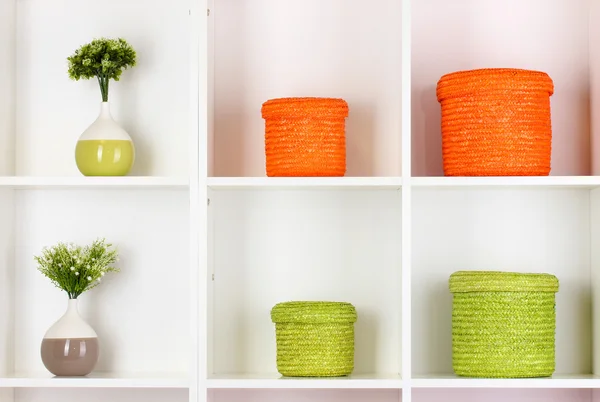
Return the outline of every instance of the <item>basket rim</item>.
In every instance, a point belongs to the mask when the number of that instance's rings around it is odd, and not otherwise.
[[[270,99],[263,103],[261,109],[262,117],[266,119],[280,116],[304,116],[308,113],[317,113],[321,114],[325,113],[330,116],[340,118],[346,118],[349,114],[349,109],[348,104],[343,98],[325,97],[283,97]]]
[[[357,321],[357,315],[355,307],[350,303],[345,302],[323,301],[290,301],[276,304],[271,311],[271,318],[274,323],[353,323]]]
[[[503,292],[534,292],[557,293],[559,289],[559,281],[557,277],[551,274],[543,273],[527,273],[495,271],[457,271],[450,276],[449,283],[449,288],[451,293]]]
[[[461,70],[445,74],[439,79],[436,89],[436,94],[439,102],[448,99],[464,96],[475,93],[481,95],[487,92],[502,91],[508,90],[534,92],[544,92],[551,96],[554,94],[554,84],[552,79],[547,73],[542,71],[518,68],[479,68],[481,69]]]

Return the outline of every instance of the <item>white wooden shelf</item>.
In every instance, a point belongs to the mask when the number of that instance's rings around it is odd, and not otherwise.
[[[459,377],[451,375],[441,376],[415,377],[411,379],[411,384],[413,388],[517,388],[521,389],[530,388],[559,388],[563,389],[574,388],[592,389],[596,388],[600,388],[600,376],[590,375],[556,375],[549,378],[500,379],[471,378]]]
[[[415,187],[440,188],[488,188],[507,187],[530,188],[584,188],[591,189],[600,187],[600,176],[531,176],[529,177],[414,177],[410,178],[411,185]]]
[[[216,190],[255,189],[253,190],[274,189],[365,189],[398,190],[402,188],[403,182],[402,177],[349,177],[344,177],[209,177],[206,182],[209,188]],[[527,188],[571,188],[592,189],[600,187],[600,176],[541,176],[519,177],[445,177],[412,177],[408,179],[411,186],[422,188]]]
[[[224,388],[239,389],[250,389],[255,388],[262,389],[266,388],[279,389],[299,389],[303,388],[320,389],[402,389],[402,381],[399,375],[352,375],[347,377],[331,378],[288,378],[277,375],[231,375],[229,376],[214,376],[209,378],[207,386],[214,389]]]
[[[87,376],[83,377],[55,377],[48,373],[37,373],[33,374],[29,373],[16,374],[9,377],[0,377],[0,387],[7,388],[31,388],[35,387],[50,388],[189,388],[189,379],[184,375],[175,375],[171,373],[151,374],[147,375],[143,374],[110,373],[94,372]]]
[[[587,0],[488,0],[453,2],[445,0],[373,0],[368,4],[338,0],[160,0],[152,2],[105,0],[100,8],[78,0],[0,1],[0,201],[0,374],[0,402],[129,402],[280,402],[415,402],[512,401],[600,402],[600,376],[579,374],[536,379],[457,378],[452,371],[452,299],[447,280],[456,269],[549,272],[558,276],[556,347],[556,373],[600,373],[600,190],[600,46],[590,46],[600,35],[600,2]],[[444,177],[440,111],[435,84],[444,73],[487,67],[512,67],[546,71],[556,83],[552,101],[552,177]],[[81,313],[97,331],[103,346],[95,374],[76,378],[56,378],[46,372],[38,354],[44,331],[63,313],[65,299],[37,272],[33,258],[43,247],[61,241],[84,243],[101,235],[119,248],[121,273],[82,299]],[[265,124],[260,107],[267,99],[299,96],[337,97],[347,100],[350,110],[345,127],[346,177],[265,177]],[[276,303],[292,300],[340,300],[355,304],[358,315],[355,331],[355,373],[392,373],[329,378],[284,378],[276,373],[276,336],[269,312]],[[136,163],[129,177],[82,177],[76,169],[73,152],[77,138],[97,116],[100,95],[96,82],[72,82],[64,61],[77,47],[98,36],[124,37],[139,53],[138,65],[110,87],[111,110],[136,143]]]
[[[224,189],[228,190],[239,189],[346,189],[367,189],[396,190],[401,188],[402,180],[400,177],[288,177],[208,177],[207,182],[208,186],[213,189]]]
[[[185,177],[164,177],[142,176],[106,177],[92,177],[76,176],[70,177],[18,176],[0,176],[0,188],[29,189],[155,189],[186,189],[189,184],[189,180]]]

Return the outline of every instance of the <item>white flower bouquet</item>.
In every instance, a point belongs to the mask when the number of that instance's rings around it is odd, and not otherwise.
[[[54,285],[67,293],[70,299],[75,299],[83,293],[99,285],[104,275],[110,272],[120,272],[113,264],[118,261],[117,251],[103,239],[97,239],[90,245],[84,247],[69,243],[59,243],[51,247],[44,248],[41,255],[33,257],[38,264],[38,270],[49,279]]]

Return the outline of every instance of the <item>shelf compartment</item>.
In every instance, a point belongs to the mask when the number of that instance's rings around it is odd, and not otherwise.
[[[347,176],[401,176],[401,97],[402,3],[394,0],[372,0],[369,7],[341,0],[289,2],[283,3],[271,0],[215,1],[211,9],[214,28],[209,34],[215,49],[209,57],[214,58],[210,111],[209,148],[209,175],[222,177],[237,176],[253,177],[265,175],[264,121],[261,115],[261,104],[270,99],[284,97],[332,97],[345,99],[349,105],[349,116],[346,120]],[[309,30],[306,21],[311,21]]]
[[[412,367],[414,376],[431,378],[440,373],[452,373],[452,296],[449,290],[448,279],[453,272],[461,270],[480,270],[549,273],[557,276],[561,284],[556,296],[556,375],[580,375],[585,378],[592,373],[593,349],[592,280],[591,244],[592,216],[591,212],[593,191],[573,188],[519,189],[506,188],[484,189],[447,189],[415,188],[413,192],[412,273]]]
[[[179,375],[175,375],[171,373],[160,374],[152,373],[148,375],[138,374],[131,374],[103,372],[94,372],[89,375],[84,377],[55,377],[48,373],[38,373],[34,374],[30,373],[17,374],[7,377],[0,377],[0,387],[5,388],[189,388],[189,382],[185,374]]]
[[[189,170],[190,128],[191,117],[198,114],[190,108],[190,67],[195,62],[190,55],[190,27],[193,20],[190,14],[190,3],[186,0],[161,1],[146,5],[141,13],[139,2],[134,0],[107,0],[94,10],[93,19],[84,24],[68,24],[69,18],[84,19],[90,16],[89,5],[75,0],[65,0],[60,7],[42,0],[22,1],[9,0],[16,3],[16,52],[5,50],[0,58],[6,57],[14,66],[15,91],[11,94],[12,102],[2,107],[0,114],[15,118],[12,130],[0,132],[0,143],[10,145],[2,148],[2,158],[12,163],[0,172],[5,175],[73,175],[78,173],[74,156],[76,141],[88,126],[99,116],[101,99],[99,87],[95,79],[74,82],[68,78],[66,58],[82,45],[100,36],[125,38],[134,48],[138,56],[137,66],[124,72],[121,80],[110,84],[109,100],[113,117],[132,136],[136,149],[136,159],[131,173],[135,175],[171,176],[186,176]],[[64,30],[56,31],[54,26],[64,26]]]
[[[469,1],[458,4],[441,0],[426,0],[413,3],[412,12],[412,146],[412,174],[416,176],[439,176],[443,173],[441,129],[441,109],[436,97],[436,86],[439,79],[445,74],[457,71],[492,67],[533,69],[547,72],[554,81],[555,91],[551,98],[552,118],[552,174],[561,176],[586,175],[592,172],[592,152],[590,128],[591,115],[597,117],[594,108],[590,109],[590,94],[597,96],[597,85],[590,85],[590,72],[594,78],[598,63],[590,62],[590,56],[598,52],[593,47],[589,47],[590,29],[597,24],[590,19],[592,3],[586,0],[555,0],[550,3],[539,0],[524,2],[517,0],[498,1],[494,0]],[[558,24],[562,27],[559,32],[555,28]]]
[[[355,375],[400,373],[401,258],[401,193],[396,191],[269,191],[241,190],[235,192],[211,191],[209,213],[209,329],[209,350],[212,354],[209,360],[209,376],[218,378],[256,373],[277,376],[275,327],[270,318],[270,310],[276,303],[294,300],[344,301],[352,303],[357,308],[358,320],[355,326]]]
[[[556,375],[549,378],[498,379],[476,378],[472,378],[460,377],[452,375],[442,375],[440,376],[421,376],[410,379],[412,388],[517,388],[521,389],[532,388],[540,388],[544,389],[555,388],[559,388],[563,389],[574,388],[593,389],[600,388],[600,376],[590,375]]]
[[[209,187],[214,190],[257,189],[324,189],[341,190],[345,189],[352,190],[361,189],[372,190],[399,190],[403,180],[399,177],[254,177],[250,178],[246,177],[210,177],[207,182]]]
[[[259,389],[299,389],[303,388],[318,389],[342,389],[346,388],[357,389],[400,389],[402,386],[402,381],[399,375],[351,375],[346,377],[328,378],[288,378],[273,374],[273,375],[229,375],[211,376],[208,380],[208,388]]]
[[[187,192],[157,190],[145,192],[125,190],[114,193],[99,189],[95,191],[66,190],[59,192],[36,190],[15,193],[10,190],[0,201],[14,202],[13,225],[3,225],[0,235],[12,238],[0,252],[0,275],[4,278],[2,292],[12,296],[2,306],[2,322],[9,330],[4,338],[0,354],[6,358],[0,368],[5,373],[33,373],[46,372],[39,355],[40,343],[46,331],[65,311],[68,297],[37,271],[33,257],[39,254],[42,248],[63,240],[86,244],[98,237],[104,237],[119,249],[121,272],[110,276],[102,285],[84,294],[80,299],[79,309],[83,317],[98,333],[100,344],[100,357],[96,370],[103,372],[143,373],[150,376],[155,372],[161,377],[166,368],[174,373],[187,373],[189,366],[189,290],[187,285],[190,274],[188,242],[182,241],[189,233],[189,197]]]

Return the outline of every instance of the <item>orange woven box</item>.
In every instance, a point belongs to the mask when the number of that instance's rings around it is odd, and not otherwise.
[[[540,176],[549,175],[551,167],[551,143],[552,139],[550,97],[554,91],[553,81],[546,73],[542,72],[518,69],[478,69],[480,70],[461,71],[445,75],[439,81],[437,87],[437,98],[441,105],[442,113],[442,142],[444,174],[448,176]]]
[[[261,108],[262,116],[265,120],[265,136],[266,172],[268,177],[281,176],[344,176],[346,169],[346,153],[345,120],[348,115],[348,105],[344,100],[331,98],[282,98],[266,101]]]

